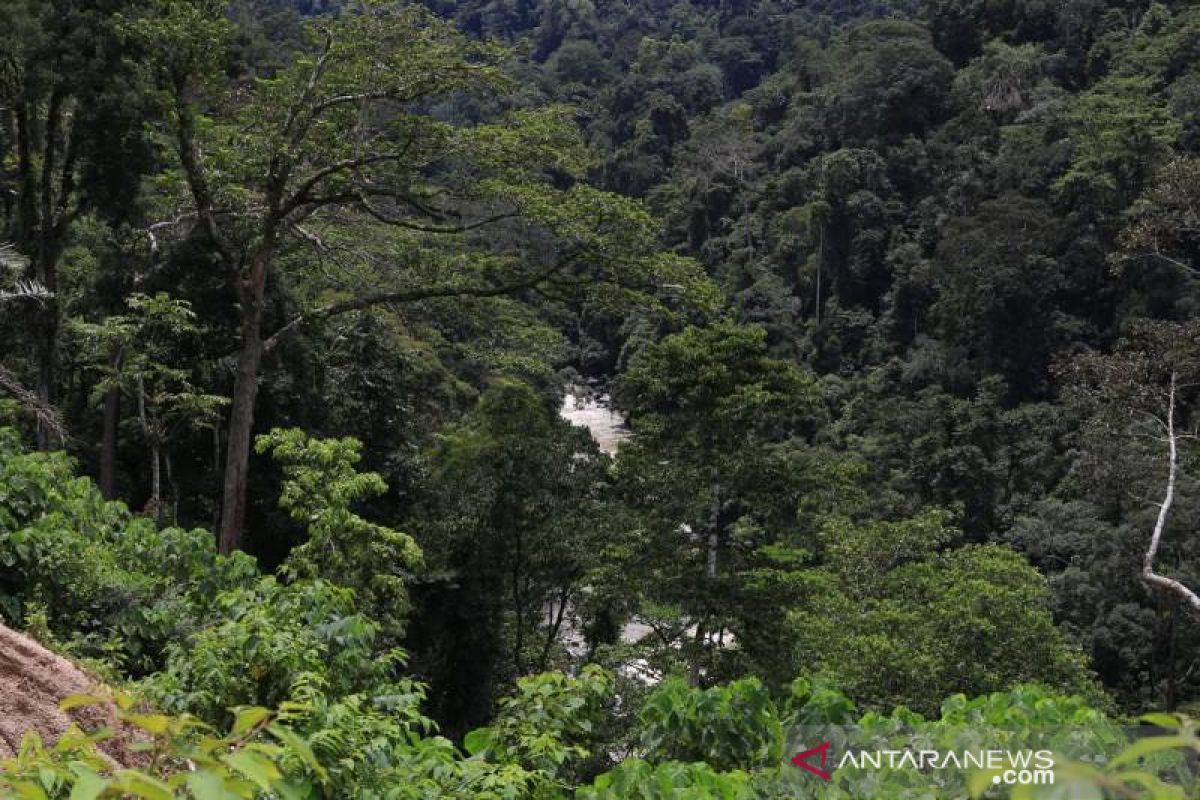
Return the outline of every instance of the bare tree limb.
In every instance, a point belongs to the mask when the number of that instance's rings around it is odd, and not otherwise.
[[[1132,258],[1147,258],[1158,259],[1168,264],[1183,270],[1190,274],[1195,275],[1198,271],[1194,266],[1170,257],[1156,249],[1133,254]]]
[[[301,239],[309,243],[319,252],[327,251],[328,247],[322,239],[316,234],[310,231],[298,224],[291,224],[288,228]]]
[[[1177,435],[1175,428],[1175,403],[1177,384],[1177,373],[1171,372],[1166,427],[1169,457],[1168,477],[1164,498],[1161,503],[1149,545],[1144,557],[1140,580],[1152,589],[1165,594],[1172,595],[1184,601],[1194,615],[1200,616],[1200,596],[1177,580],[1155,572],[1155,561],[1173,502],[1179,472]]]
[[[331,30],[325,29],[323,46],[319,55],[316,59],[308,77],[305,87],[299,99],[290,109],[282,130],[282,137],[291,142],[293,146],[297,145],[307,131],[307,126],[302,126],[293,136],[293,129],[302,110],[309,102],[324,71],[326,62],[333,46],[334,38]]]

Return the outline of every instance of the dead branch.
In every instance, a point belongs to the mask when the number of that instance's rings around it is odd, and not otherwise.
[[[1194,615],[1200,616],[1200,596],[1177,580],[1155,572],[1155,561],[1173,502],[1179,470],[1178,455],[1178,438],[1175,428],[1175,401],[1177,386],[1177,374],[1171,373],[1166,426],[1169,460],[1167,483],[1163,501],[1161,502],[1150,542],[1144,558],[1140,579],[1151,589],[1183,600]]]

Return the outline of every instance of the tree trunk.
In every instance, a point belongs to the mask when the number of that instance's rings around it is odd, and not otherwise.
[[[37,371],[36,395],[46,408],[54,408],[57,370],[57,341],[59,333],[57,267],[63,248],[67,196],[56,198],[55,180],[58,176],[60,148],[67,154],[61,167],[64,171],[59,181],[59,189],[66,192],[72,149],[66,142],[70,135],[64,132],[60,141],[60,129],[69,104],[65,91],[60,86],[51,93],[45,119],[41,152],[39,199],[35,213],[37,245],[32,265],[34,274],[50,295],[42,305],[40,319],[34,327],[36,337],[35,352]],[[39,426],[37,437],[39,449],[48,450],[53,447],[53,432]]]
[[[558,604],[556,608],[551,604],[552,613],[551,624],[544,642],[537,669],[538,672],[546,672],[548,665],[550,650],[560,631],[567,612],[570,595],[570,587],[561,590],[558,600]]]
[[[151,423],[147,412],[144,382],[139,374],[137,381],[137,410],[143,436],[150,446],[151,494],[147,507],[152,510],[156,523],[161,522],[161,465],[159,440],[154,427]]]
[[[32,275],[51,295],[32,309],[33,318],[29,327],[35,338],[33,350],[36,368],[36,383],[33,390],[43,408],[55,409],[57,364],[57,343],[59,331],[59,308],[57,296],[57,265],[62,249],[61,243],[54,232],[43,233],[39,243],[37,256],[32,263]],[[37,431],[37,445],[40,450],[53,449],[57,438],[53,431],[40,424]]]
[[[161,460],[160,449],[157,443],[152,443],[151,448],[151,498],[150,503],[153,508],[153,514],[155,522],[161,524],[163,518],[162,511],[161,468]]]
[[[242,346],[238,358],[229,424],[218,548],[220,554],[227,555],[241,548],[246,512],[248,475],[259,374],[264,350],[262,334],[262,316],[267,272],[271,257],[271,249],[263,248],[252,259],[250,274],[241,286],[242,314]]]
[[[815,288],[815,320],[817,325],[820,326],[821,316],[821,281],[823,269],[824,253],[824,225],[822,224],[820,229],[819,238],[818,255],[816,265]]]
[[[1166,596],[1183,600],[1189,613],[1200,619],[1200,595],[1176,579],[1155,572],[1155,562],[1173,503],[1180,468],[1178,448],[1178,434],[1175,424],[1175,409],[1179,375],[1173,371],[1170,377],[1170,386],[1167,401],[1167,412],[1164,428],[1168,450],[1168,472],[1164,498],[1159,505],[1159,511],[1148,548],[1143,558],[1141,580],[1149,588]]]
[[[703,620],[698,620],[694,637],[694,644],[696,651],[696,655],[690,666],[689,673],[689,685],[693,687],[697,687],[701,685],[701,658],[703,654],[703,644],[706,633],[705,625]]]
[[[114,388],[105,393],[103,411],[102,438],[100,461],[99,487],[105,500],[112,500],[116,498],[116,454],[118,443],[118,429],[120,410],[120,392]]]
[[[37,340],[34,347],[37,370],[35,393],[40,404],[46,408],[54,408],[55,398],[56,350],[58,327],[54,302],[51,298],[42,310],[40,320],[33,326]],[[39,424],[36,435],[38,449],[45,451],[53,448],[55,439],[54,432]]]
[[[711,581],[717,577],[717,559],[720,540],[721,483],[719,471],[714,467],[711,474],[710,487],[710,500],[708,544],[706,564],[706,578]]]
[[[512,570],[514,618],[515,631],[514,644],[514,665],[518,676],[525,675],[525,668],[523,654],[525,638],[525,621],[524,596],[522,590],[522,578],[524,562],[523,537],[519,528],[515,540],[515,552]]]
[[[1178,679],[1177,656],[1177,602],[1169,601],[1168,608],[1169,618],[1168,637],[1167,672],[1165,706],[1166,712],[1174,712],[1178,706]]]
[[[711,471],[710,484],[710,502],[705,570],[706,582],[715,581],[718,571],[718,554],[720,543],[721,488],[720,471],[714,466]],[[697,648],[697,658],[692,667],[690,681],[693,686],[700,685],[700,660],[706,649],[705,640],[707,633],[708,610],[697,623],[695,641]],[[710,601],[706,597],[705,604]]]
[[[171,455],[169,449],[165,449],[162,455],[168,485],[171,499],[171,511],[170,524],[177,527],[179,523],[179,514],[180,494],[178,485],[175,479]]]
[[[254,410],[258,388],[258,378],[263,350],[259,323],[260,313],[252,312],[252,320],[244,333],[242,347],[238,360],[228,432],[219,541],[219,552],[225,556],[241,548],[247,500],[248,467],[253,434]]]
[[[119,435],[120,409],[120,390],[114,387],[105,393],[103,411],[99,485],[103,497],[107,500],[116,499],[116,466]],[[114,369],[120,365],[121,354],[119,348],[110,359]]]

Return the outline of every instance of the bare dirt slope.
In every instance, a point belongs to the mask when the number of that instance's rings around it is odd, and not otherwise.
[[[86,730],[115,726],[112,707],[92,706],[64,712],[58,708],[59,701],[70,695],[96,693],[97,683],[71,662],[43,647],[34,640],[0,625],[0,757],[13,755],[27,730],[36,731],[46,743],[53,743],[73,721]],[[128,763],[123,741],[109,741],[101,747],[118,761]]]

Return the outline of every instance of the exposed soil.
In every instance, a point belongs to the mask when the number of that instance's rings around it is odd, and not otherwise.
[[[58,708],[58,703],[65,697],[76,694],[96,694],[100,690],[97,682],[68,660],[48,650],[32,639],[0,625],[0,757],[14,755],[27,731],[36,731],[47,744],[51,744],[73,723],[88,731],[103,727],[117,729],[113,707],[105,705],[83,706],[66,713]],[[101,749],[119,763],[129,764],[131,760],[127,747],[127,737],[121,736],[101,744]]]

